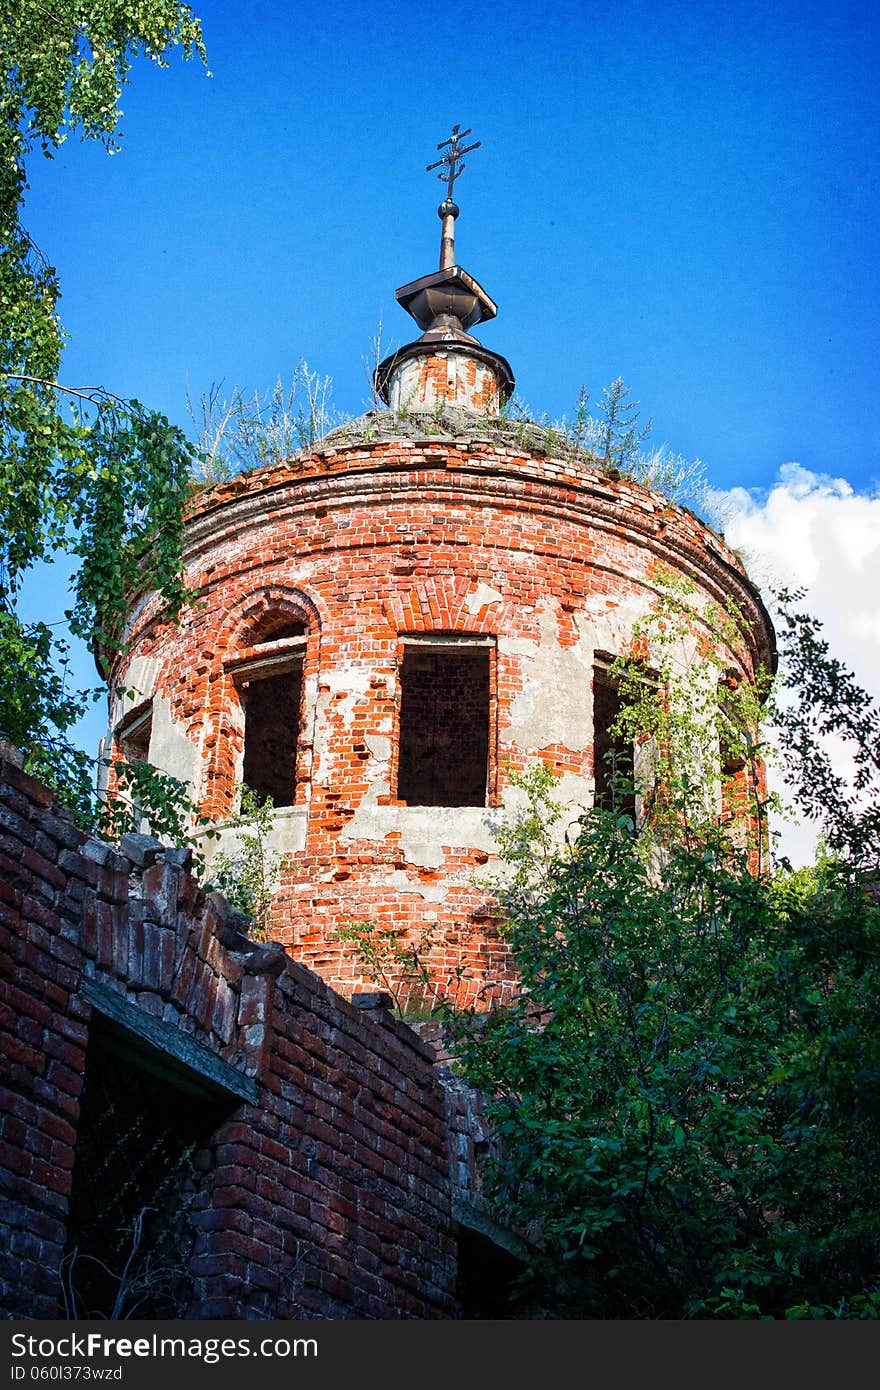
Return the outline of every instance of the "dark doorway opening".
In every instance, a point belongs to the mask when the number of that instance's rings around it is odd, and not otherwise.
[[[411,805],[458,806],[485,806],[487,797],[490,703],[490,650],[485,646],[431,648],[414,644],[406,646],[401,669],[401,706],[397,798]]]
[[[94,1010],[92,1017],[79,1124],[63,1273],[62,1305],[68,1318],[181,1318],[191,1299],[191,1284],[187,1271],[194,1240],[191,1210],[202,1180],[193,1160],[198,1150],[228,1114],[233,1102],[210,1095],[199,1084],[188,1085],[184,1071],[167,1072],[153,1051]]]
[[[458,1256],[456,1298],[457,1316],[463,1320],[485,1320],[512,1319],[531,1316],[523,1287],[524,1265],[519,1259],[485,1235],[462,1225],[458,1232]]]

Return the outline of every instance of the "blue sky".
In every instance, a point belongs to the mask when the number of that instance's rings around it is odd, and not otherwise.
[[[116,157],[71,139],[51,163],[33,164],[30,230],[59,268],[70,347],[65,372],[141,398],[184,421],[186,386],[195,396],[217,380],[263,390],[301,358],[334,378],[338,406],[359,411],[367,394],[361,359],[381,317],[388,342],[407,340],[410,324],[393,299],[395,287],[434,267],[441,185],[423,169],[456,120],[482,141],[460,183],[459,259],[501,304],[498,320],[482,330],[485,342],[509,356],[524,398],[536,412],[570,412],[582,382],[596,395],[619,373],[631,384],[661,439],[705,459],[716,484],[758,486],[787,458],[870,486],[877,478],[878,132],[880,128],[880,27],[869,5],[763,4],[513,4],[438,12],[436,5],[329,0],[326,4],[200,4],[212,76],[191,63],[136,68],[124,98],[123,149]]]
[[[519,392],[534,414],[570,415],[583,383],[594,399],[621,374],[654,422],[654,441],[704,460],[713,485],[738,497],[741,518],[762,508],[786,465],[796,463],[823,495],[865,502],[871,585],[880,573],[878,331],[880,31],[873,6],[855,3],[601,4],[515,0],[500,8],[330,0],[322,5],[199,3],[212,76],[195,64],[137,65],[123,99],[122,150],[114,156],[71,138],[51,162],[34,161],[28,205],[29,230],[60,272],[68,347],[62,379],[133,395],[186,425],[186,392],[196,399],[214,383],[264,392],[300,360],[333,379],[336,406],[357,414],[369,404],[363,360],[381,319],[386,351],[416,335],[394,299],[395,287],[435,268],[442,185],[423,169],[456,121],[482,140],[458,186],[457,260],[497,299],[500,314],[479,336],[511,361]]]

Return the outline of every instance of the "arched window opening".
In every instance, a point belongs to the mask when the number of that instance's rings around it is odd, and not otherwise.
[[[278,641],[307,636],[308,631],[306,623],[301,620],[290,620],[289,615],[275,614],[265,619],[259,626],[256,634],[251,637],[250,646],[261,646]]]
[[[400,671],[400,729],[397,786],[397,798],[411,806],[486,806],[490,744],[491,639],[434,638],[406,639]]]
[[[294,805],[296,790],[296,775],[307,629],[305,622],[291,619],[288,614],[275,614],[263,620],[250,642],[230,664],[244,715],[244,745],[242,779],[262,800],[269,796],[276,807]]]

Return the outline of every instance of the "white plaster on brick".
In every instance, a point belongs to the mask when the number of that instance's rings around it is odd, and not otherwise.
[[[540,637],[538,641],[499,638],[499,653],[521,657],[524,686],[512,703],[509,722],[503,726],[504,739],[524,751],[537,750],[559,743],[575,752],[587,748],[592,740],[589,706],[592,654],[583,636],[574,647],[562,647],[558,640],[557,619],[560,607],[554,599],[544,599],[539,606]]]
[[[551,794],[553,800],[561,804],[562,810],[556,829],[560,839],[577,824],[578,818],[592,806],[593,796],[593,783],[586,778],[565,772],[556,782]],[[503,808],[492,813],[493,843],[497,844],[497,833],[502,824],[512,824],[528,810],[528,798],[525,792],[514,786],[510,786],[506,789]]]
[[[271,830],[266,838],[267,849],[271,852],[294,853],[304,850],[306,838],[307,809],[303,807],[284,807],[274,810]],[[194,837],[200,840],[206,864],[209,868],[214,855],[220,850],[233,855],[241,846],[240,831],[228,825],[216,824],[210,828],[217,831],[219,839],[206,839],[203,831],[197,831]],[[272,889],[277,889],[277,882]]]
[[[115,723],[139,704],[153,696],[162,662],[156,658],[134,657],[131,662],[120,684],[128,693],[117,701],[114,716]]]
[[[391,832],[399,832],[401,851],[408,862],[421,867],[438,867],[445,862],[444,847],[493,851],[495,844],[486,808],[476,807],[412,807],[380,806],[370,803],[368,793],[339,837],[340,841],[355,840],[381,841]]]
[[[455,876],[445,875],[443,883],[429,884],[421,883],[410,878],[405,870],[397,870],[392,874],[376,881],[377,885],[391,887],[403,894],[409,894],[418,896],[430,903],[441,903],[445,900],[450,884],[461,880],[461,876]]]
[[[149,758],[152,763],[190,786],[194,785],[197,762],[197,750],[178,724],[172,720],[170,699],[157,695],[153,700]]]
[[[356,706],[369,702],[371,682],[375,675],[371,667],[347,662],[321,672],[318,693],[315,704],[314,753],[312,781],[326,784],[332,777],[333,751],[339,744],[338,734],[340,723],[345,730],[350,727]]]
[[[442,381],[424,372],[422,360],[418,357],[407,359],[395,369],[390,379],[388,401],[391,411],[427,411],[444,404],[474,411],[485,410],[487,397],[492,401],[490,413],[497,412],[498,394],[498,377],[488,364],[472,357],[466,348],[451,349],[445,346],[434,345],[429,356],[446,362],[446,374]],[[468,384],[465,368],[471,362],[476,368],[474,383]]]
[[[583,610],[572,615],[582,643],[590,649],[590,663],[592,667],[595,651],[619,656],[629,651],[634,625],[645,620],[651,609],[651,602],[648,596],[609,601],[605,596],[592,595],[584,602]]]
[[[476,589],[469,593],[465,600],[465,605],[472,615],[476,615],[482,607],[502,601],[503,595],[482,581]]]
[[[383,735],[372,735],[368,734],[364,736],[364,741],[374,760],[381,762],[388,762],[391,757],[391,739]]]

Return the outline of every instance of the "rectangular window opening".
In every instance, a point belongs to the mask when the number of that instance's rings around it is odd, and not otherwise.
[[[413,806],[486,806],[489,764],[490,694],[490,645],[451,643],[434,647],[414,642],[405,646],[400,675],[401,687],[400,727],[397,798]]]
[[[113,762],[118,760],[133,770],[149,762],[152,731],[152,703],[148,702],[129,712],[116,729],[111,744]],[[130,809],[133,827],[146,831],[150,828],[142,813],[141,805],[122,768],[116,768],[115,798]]]
[[[152,706],[148,705],[127,718],[118,730],[116,737],[118,751],[127,764],[148,763],[152,728]]]
[[[593,688],[593,753],[596,808],[628,815],[636,822],[636,801],[634,785],[634,766],[633,745],[624,735],[612,731],[623,707],[618,683],[604,662],[597,662],[594,667]]]
[[[751,741],[744,719],[744,712],[737,695],[741,681],[739,673],[731,669],[723,675],[718,687],[718,712],[719,756],[722,774],[728,777],[735,776],[745,768],[747,760],[747,750]]]
[[[302,689],[303,660],[286,658],[283,664],[262,663],[240,670],[236,677],[245,717],[243,780],[262,800],[269,795],[277,808],[294,804],[296,785],[296,768]]]

